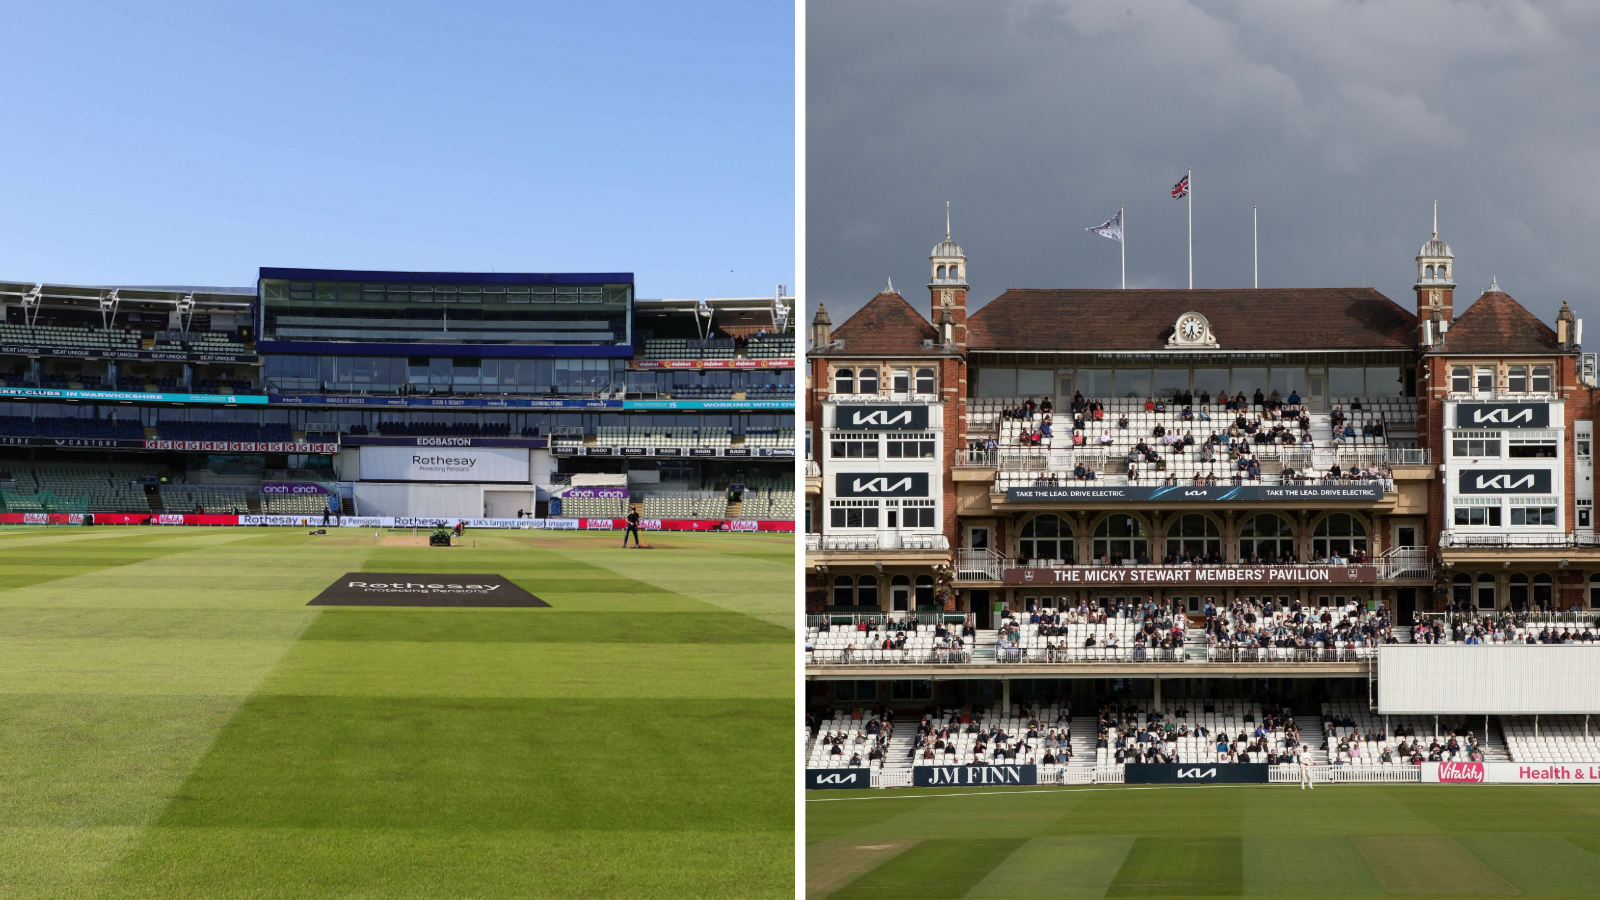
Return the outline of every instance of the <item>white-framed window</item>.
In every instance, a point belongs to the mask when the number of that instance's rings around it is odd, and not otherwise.
[[[1520,393],[1528,391],[1528,371],[1526,366],[1513,366],[1508,369],[1507,384],[1507,391]]]
[[[1471,387],[1471,380],[1469,368],[1464,366],[1457,366],[1452,369],[1451,376],[1451,391],[1461,393],[1470,391]]]
[[[1551,391],[1551,366],[1534,366],[1532,372],[1531,389],[1535,392],[1547,393]]]
[[[1494,388],[1494,369],[1491,367],[1478,367],[1475,373],[1474,386],[1476,391],[1483,392],[1492,392]]]
[[[934,370],[931,368],[921,368],[916,371],[916,392],[920,394],[932,394],[936,392]]]
[[[916,434],[914,435],[894,435],[886,441],[886,457],[892,459],[931,459],[936,457],[934,434]]]
[[[830,527],[835,529],[856,528],[878,528],[880,520],[879,500],[834,499],[830,501]]]
[[[830,451],[829,456],[834,459],[876,459],[880,457],[880,443],[878,435],[869,433],[836,433],[829,438]]]
[[[851,394],[855,392],[854,383],[854,373],[852,369],[837,369],[834,375],[834,392],[841,394]]]
[[[891,375],[891,390],[896,393],[909,393],[911,389],[911,374],[909,369],[894,369]]]
[[[885,500],[885,516],[888,528],[921,529],[935,529],[935,500],[929,499],[920,500],[916,499],[892,500]]]
[[[1502,523],[1502,500],[1497,497],[1456,497],[1453,503],[1453,524],[1457,526],[1500,527]]]
[[[1593,503],[1592,499],[1577,499],[1575,502],[1575,510],[1577,521],[1577,527],[1582,528],[1588,528],[1592,527],[1592,507]]]
[[[1553,459],[1558,456],[1558,439],[1556,434],[1512,438],[1508,442],[1508,458],[1544,458]]]
[[[1501,455],[1501,433],[1496,431],[1455,431],[1451,443],[1453,457],[1496,458]]]
[[[858,394],[877,394],[879,390],[879,381],[877,368],[861,368],[857,376]]]
[[[1518,526],[1552,527],[1557,524],[1556,515],[1556,506],[1512,506],[1510,510],[1510,525]]]

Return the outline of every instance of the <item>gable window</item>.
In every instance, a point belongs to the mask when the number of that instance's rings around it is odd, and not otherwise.
[[[1452,368],[1451,381],[1451,390],[1454,392],[1466,392],[1470,390],[1470,371],[1467,367],[1461,366]]]
[[[1536,392],[1547,393],[1551,391],[1551,366],[1534,366],[1532,372],[1532,391]]]
[[[838,369],[835,374],[835,393],[846,394],[854,393],[854,374],[852,370],[848,369]]]
[[[864,394],[874,394],[878,393],[878,371],[874,368],[864,368],[860,370],[858,379],[859,387],[859,393]]]
[[[1514,366],[1509,369],[1507,383],[1507,391],[1520,393],[1528,390],[1527,368],[1523,366]]]
[[[916,376],[916,392],[923,394],[931,394],[935,392],[935,383],[934,370],[930,368],[917,369]]]

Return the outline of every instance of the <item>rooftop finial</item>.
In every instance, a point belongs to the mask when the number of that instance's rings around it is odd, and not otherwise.
[[[1434,201],[1433,224],[1433,236],[1436,240],[1438,231],[1437,228],[1437,200]]]
[[[947,211],[947,218],[946,241],[949,241],[951,237],[950,216],[950,204],[948,200],[946,203]]]
[[[888,282],[885,293],[895,293],[892,283],[892,277],[888,278]]]
[[[1491,285],[1488,291],[1491,292],[1500,292],[1501,290],[1498,286],[1496,277],[1492,275],[1491,280]]]

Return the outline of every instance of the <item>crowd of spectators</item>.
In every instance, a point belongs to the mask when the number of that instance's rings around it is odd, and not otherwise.
[[[1108,704],[1099,711],[1097,750],[1108,764],[1208,762],[1285,764],[1297,762],[1306,751],[1290,711],[1271,701],[1259,711],[1248,706],[1236,714],[1232,706],[1207,699],[1198,714],[1192,713],[1185,700],[1157,708],[1148,703],[1124,702]]]
[[[1590,622],[1567,622],[1539,621],[1546,616],[1508,609],[1481,613],[1469,611],[1421,622],[1412,628],[1411,644],[1591,644],[1600,638],[1600,616]]]
[[[1369,654],[1381,643],[1397,643],[1386,607],[1369,610],[1352,600],[1341,607],[1310,607],[1293,600],[1285,606],[1267,596],[1261,600],[1237,599],[1223,608],[1208,601],[1204,608],[1208,659],[1244,652],[1249,656],[1299,658],[1314,654],[1318,659],[1327,655],[1356,657]]]
[[[914,765],[983,765],[1009,762],[1042,765],[1066,765],[1071,761],[1070,707],[1034,708],[1023,702],[1012,717],[995,716],[978,707],[942,711],[931,707],[924,710],[911,754]]]
[[[1001,662],[1051,662],[1101,658],[1145,660],[1154,656],[1171,659],[1180,653],[1184,645],[1187,621],[1178,609],[1176,601],[1168,605],[1136,600],[1119,600],[1115,606],[1105,608],[1084,604],[1063,609],[1042,608],[1029,611],[1024,618],[1009,610],[1004,612],[997,633],[996,659]]]
[[[891,661],[962,662],[967,660],[968,649],[976,634],[974,618],[970,614],[959,627],[941,620],[931,624],[922,622],[911,616],[900,619],[860,619],[852,624],[836,625],[826,615],[818,625],[808,627],[804,645],[808,662],[833,662],[844,664]]]

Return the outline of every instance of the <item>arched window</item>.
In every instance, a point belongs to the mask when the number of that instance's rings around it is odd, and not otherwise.
[[[1313,551],[1316,556],[1326,557],[1335,553],[1347,558],[1353,552],[1366,553],[1368,549],[1367,532],[1360,520],[1348,513],[1333,513],[1322,519],[1316,526],[1313,536]]]
[[[1464,573],[1457,573],[1452,580],[1452,602],[1463,609],[1471,603],[1472,576]]]
[[[1119,561],[1131,561],[1148,556],[1147,534],[1143,524],[1131,516],[1124,514],[1113,514],[1102,520],[1094,529],[1093,552],[1096,560],[1109,556]]]
[[[853,579],[847,575],[839,575],[834,579],[833,600],[833,605],[844,606],[854,605],[854,592]]]
[[[1479,609],[1491,610],[1497,608],[1495,577],[1489,573],[1480,573],[1477,578],[1477,605]]]
[[[892,391],[896,393],[908,393],[911,389],[911,378],[910,371],[906,369],[894,369],[891,377]]]
[[[946,267],[943,265],[939,265],[936,270],[936,278],[943,280],[946,276]]]
[[[1167,530],[1166,552],[1169,559],[1209,558],[1213,553],[1220,555],[1220,532],[1215,523],[1205,515],[1195,513],[1184,515],[1173,521]]]
[[[1595,573],[1590,576],[1589,581],[1589,604],[1592,609],[1600,609],[1600,573]]]
[[[903,575],[896,575],[891,578],[890,584],[891,598],[891,609],[895,611],[907,611],[910,602],[911,582],[909,576]]]
[[[1434,277],[1434,267],[1430,265],[1425,267],[1424,272],[1424,278],[1430,279]]]
[[[1041,514],[1030,519],[1023,527],[1021,534],[1020,555],[1027,559],[1060,559],[1070,564],[1074,559],[1074,543],[1071,528],[1065,520],[1053,514]]]
[[[862,368],[859,373],[859,393],[864,394],[874,394],[878,393],[878,371],[874,368]]]
[[[1532,380],[1531,387],[1532,391],[1537,392],[1547,393],[1551,391],[1551,368],[1547,366],[1534,366],[1532,372]]]
[[[1526,392],[1528,388],[1527,367],[1523,366],[1513,366],[1508,369],[1507,388],[1509,392]]]
[[[1240,531],[1239,554],[1241,561],[1254,556],[1264,561],[1277,561],[1294,552],[1292,529],[1287,519],[1274,513],[1261,513],[1246,521]]]
[[[922,394],[931,394],[935,393],[935,379],[934,370],[930,368],[924,368],[916,370],[916,392]]]
[[[835,393],[844,394],[849,394],[854,393],[854,374],[852,370],[848,369],[838,369],[835,374],[835,385],[834,389]]]
[[[960,280],[960,267],[957,265],[951,265],[949,268],[949,278],[952,280]]]
[[[1513,573],[1509,579],[1509,594],[1508,601],[1511,608],[1517,610],[1527,610],[1529,599],[1529,579],[1527,575],[1522,573]]]
[[[863,575],[858,578],[857,599],[857,605],[862,606],[875,607],[879,606],[878,593],[878,580],[876,576],[870,575]]]
[[[919,608],[934,605],[935,601],[934,580],[931,575],[921,575],[916,578],[915,585],[915,593],[916,603]]]
[[[1456,366],[1451,371],[1451,391],[1456,392],[1466,392],[1471,390],[1470,368],[1463,366]]]
[[[1536,608],[1548,610],[1554,608],[1553,591],[1553,580],[1551,575],[1542,573],[1534,575],[1533,582],[1533,603]]]

